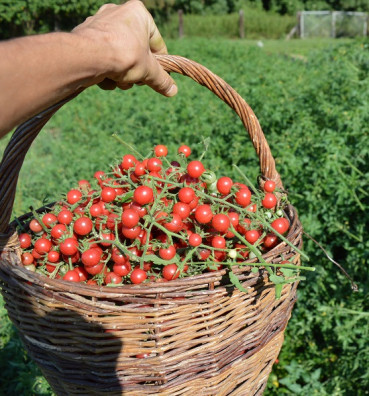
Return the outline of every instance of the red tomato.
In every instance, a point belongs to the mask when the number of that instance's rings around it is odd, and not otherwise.
[[[60,211],[57,217],[58,222],[65,225],[69,225],[72,221],[73,219],[73,215],[71,211],[65,209]]]
[[[178,199],[182,202],[188,204],[196,198],[196,195],[194,190],[190,187],[183,187],[185,188],[181,188],[178,193]]]
[[[118,265],[127,264],[125,263],[129,260],[128,259],[117,247],[113,247],[112,252],[111,258],[115,264],[120,264]]]
[[[134,174],[137,178],[138,177],[145,175],[146,171],[146,168],[144,164],[138,161],[135,167]]]
[[[159,172],[162,168],[162,161],[158,158],[152,157],[154,158],[150,158],[147,163],[147,168],[149,172]]]
[[[189,215],[191,210],[189,205],[183,202],[178,202],[174,204],[173,209],[173,213],[178,214],[182,219],[186,219]]]
[[[21,255],[21,261],[24,266],[29,265],[33,263],[34,261],[34,256],[30,253],[26,252]]]
[[[69,281],[72,282],[79,282],[80,280],[79,274],[73,269],[74,270],[71,270],[67,271],[65,275],[63,276],[63,280]]]
[[[100,195],[103,202],[108,202],[106,203],[112,202],[114,201],[117,195],[115,189],[111,187],[104,187],[101,191]]]
[[[129,262],[127,261],[126,263],[122,264],[114,264],[113,267],[113,272],[122,277],[126,276],[130,273],[131,269],[131,266]]]
[[[281,234],[284,234],[289,228],[289,222],[286,218],[282,217],[275,220],[271,223],[272,228],[273,228],[278,232]]]
[[[129,209],[131,208],[124,210],[121,217],[122,225],[129,228],[135,227],[138,223],[140,219],[140,217],[138,213],[133,209]]]
[[[199,246],[202,242],[202,238],[199,234],[195,233],[193,233],[189,236],[189,240],[188,241],[190,246],[195,247]]]
[[[230,226],[230,220],[227,215],[220,213],[221,214],[216,214],[212,219],[212,225],[215,230],[221,232],[221,233],[225,233],[228,229]]]
[[[41,225],[36,219],[32,219],[29,225],[29,228],[35,233],[39,233],[43,231],[43,229]]]
[[[201,161],[192,161],[188,163],[187,168],[187,172],[190,177],[195,178],[199,178],[205,170],[204,166]]]
[[[130,278],[131,282],[135,284],[139,284],[143,282],[147,279],[147,273],[139,268],[135,268],[132,272],[130,276]]]
[[[191,154],[191,150],[190,147],[186,146],[187,145],[183,145],[178,148],[178,152],[179,154],[183,154],[186,158],[187,157]]]
[[[272,193],[268,193],[270,192],[266,193],[264,199],[262,200],[262,204],[264,208],[269,209],[271,209],[275,207],[277,203],[277,199],[275,195]]]
[[[265,192],[269,192],[272,193],[274,191],[276,186],[275,182],[271,180],[267,180],[264,185],[264,190]]]
[[[98,181],[99,182],[100,182],[105,174],[105,172],[103,171],[96,171],[94,174],[94,179],[95,177]]]
[[[50,250],[48,253],[48,261],[52,263],[54,263],[58,262],[60,258],[60,254],[59,252],[54,250]]]
[[[232,179],[224,176],[224,177],[219,178],[217,182],[217,190],[218,190],[220,194],[227,195],[230,193],[233,183]]]
[[[50,240],[45,238],[40,238],[35,242],[34,246],[35,250],[41,255],[48,253],[51,249],[52,248],[52,244]]]
[[[114,272],[109,272],[105,277],[104,282],[105,280],[105,284],[118,284],[122,283],[122,277]]]
[[[77,253],[78,249],[78,241],[74,238],[67,238],[62,242],[60,244],[60,252],[65,255],[70,256],[72,256]]]
[[[71,189],[67,194],[67,200],[69,204],[73,205],[78,202],[82,199],[82,194],[80,190],[75,189]]]
[[[154,152],[157,157],[163,157],[167,156],[168,152],[168,150],[166,146],[164,145],[158,145],[154,147]]]
[[[86,281],[88,277],[88,274],[84,267],[78,266],[76,266],[74,269],[74,270],[79,276],[79,278],[81,282]]]
[[[224,237],[220,236],[214,236],[211,241],[212,248],[213,247],[219,249],[224,249],[226,246],[226,242]]]
[[[115,235],[113,233],[107,232],[102,232],[100,235],[102,240],[103,239],[107,241],[105,242],[100,242],[100,243],[102,246],[107,247],[111,246],[111,242],[108,241],[114,241],[115,239]]]
[[[250,230],[245,233],[245,237],[246,239],[249,243],[253,244],[259,239],[260,235],[259,231],[254,229],[252,230]]]
[[[170,231],[176,233],[180,231],[183,227],[183,225],[182,220],[180,216],[176,214],[172,214],[172,220],[169,222],[164,223],[164,227]]]
[[[127,170],[136,166],[137,160],[134,155],[128,154],[126,155],[124,155],[120,166],[121,166],[122,170]]]
[[[24,233],[20,234],[18,238],[19,238],[20,247],[23,249],[26,249],[31,246],[31,236],[27,233]]]
[[[142,230],[140,226],[137,226],[130,228],[123,226],[122,227],[122,234],[127,238],[131,239],[135,239],[138,237]]]
[[[263,244],[265,248],[270,249],[276,246],[278,242],[278,238],[275,234],[271,233],[268,233],[263,240]]]
[[[101,262],[93,266],[91,266],[85,267],[86,272],[92,275],[96,275],[102,272],[104,268],[104,264],[105,263]]]
[[[50,213],[46,213],[42,218],[42,221],[47,228],[51,228],[52,224],[56,223],[57,222],[57,218],[54,214]]]
[[[176,264],[170,264],[163,267],[162,274],[164,279],[171,280],[177,279],[179,277],[180,273]]]
[[[66,225],[62,224],[55,224],[51,230],[50,235],[56,240],[63,236],[63,235],[67,233],[67,230]]]
[[[84,236],[88,234],[92,231],[93,225],[93,224],[90,218],[86,217],[79,217],[75,222],[73,228],[74,232],[81,236]]]
[[[149,203],[153,201],[153,189],[147,186],[140,186],[135,189],[133,197],[134,201],[141,205],[144,205]]]
[[[205,224],[208,223],[212,220],[213,216],[213,214],[210,205],[204,204],[202,205],[201,205],[196,208],[195,215],[196,220],[201,224]]]
[[[241,188],[241,189],[237,191],[235,195],[235,199],[236,203],[243,207],[244,207],[248,206],[251,202],[251,191],[247,188]]]
[[[159,251],[159,256],[164,260],[170,260],[175,256],[176,252],[176,248],[172,245],[171,245],[166,248],[160,248]]]
[[[81,260],[83,264],[87,267],[94,266],[98,264],[101,261],[102,257],[102,249],[100,248],[90,248],[88,249],[82,253]]]
[[[102,215],[103,210],[100,204],[98,203],[91,205],[89,212],[92,217],[97,217],[101,215]]]

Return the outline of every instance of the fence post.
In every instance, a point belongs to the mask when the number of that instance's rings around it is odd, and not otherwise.
[[[304,38],[304,12],[300,12],[299,14],[300,20],[300,38]]]
[[[239,37],[242,39],[244,39],[245,35],[244,28],[244,12],[241,8],[241,10],[239,10]]]
[[[334,39],[336,36],[336,12],[334,11],[332,11],[331,16],[331,35]]]
[[[179,34],[179,38],[182,38],[184,34],[183,27],[183,10],[181,9],[179,9],[178,12],[179,25],[179,29],[178,34]]]

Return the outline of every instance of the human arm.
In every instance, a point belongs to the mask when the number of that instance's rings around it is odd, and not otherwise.
[[[146,84],[165,96],[173,96],[178,92],[173,80],[160,66],[153,54],[158,53],[166,53],[166,46],[151,16],[140,1],[132,0],[122,5],[105,4],[97,13],[78,26],[70,33],[52,33],[0,42],[0,136],[4,135],[17,125],[33,115],[82,88],[88,87],[98,83],[104,88],[112,89],[116,86],[122,89],[128,89],[135,83]]]

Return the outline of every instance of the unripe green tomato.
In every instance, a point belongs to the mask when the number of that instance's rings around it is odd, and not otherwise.
[[[283,211],[280,209],[276,211],[276,215],[280,217],[284,216],[283,215]]]
[[[218,192],[217,191],[217,179],[216,181],[212,183],[207,185],[207,188],[210,193]]]
[[[272,217],[272,213],[268,211],[266,212],[265,213],[265,217],[269,219]]]
[[[24,266],[24,268],[32,272],[35,272],[36,270],[36,268],[34,264],[32,264]]]
[[[205,170],[200,177],[200,180],[204,182],[209,185],[215,183],[217,179],[215,174],[213,171]]]
[[[235,259],[237,257],[237,253],[236,249],[232,249],[228,252],[228,256],[233,259]]]

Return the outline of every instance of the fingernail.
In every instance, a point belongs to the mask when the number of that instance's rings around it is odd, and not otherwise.
[[[174,84],[173,84],[167,93],[166,96],[171,97],[177,94],[178,89],[176,85]]]

